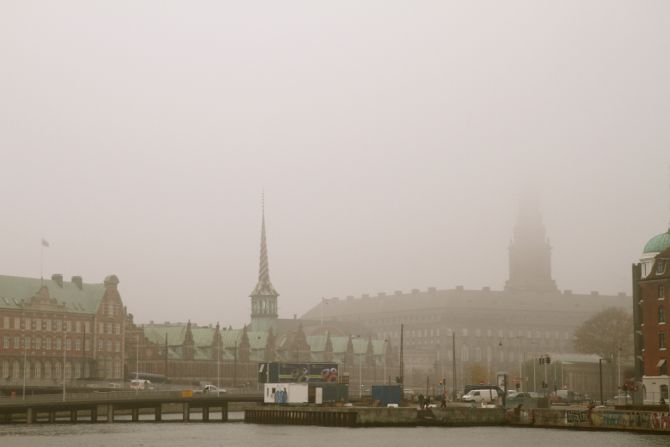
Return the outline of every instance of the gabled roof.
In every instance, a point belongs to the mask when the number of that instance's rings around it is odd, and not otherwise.
[[[144,325],[142,327],[145,337],[154,344],[163,345],[165,342],[165,336],[167,333],[168,341],[167,339],[168,346],[175,346],[182,345],[184,341],[186,330],[186,324],[175,323],[177,324],[170,324],[158,325],[154,324]]]
[[[95,314],[105,293],[105,284],[82,284],[81,290],[75,283],[63,281],[61,288],[55,280],[0,275],[0,308],[7,309],[23,309],[39,291],[42,286],[46,287],[50,298],[55,299],[57,305],[61,306],[64,312]]]

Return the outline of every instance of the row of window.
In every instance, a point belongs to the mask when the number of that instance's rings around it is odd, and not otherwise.
[[[565,340],[571,340],[574,336],[568,331],[564,332],[562,335],[560,331],[547,331],[515,330],[508,330],[508,338],[547,339],[554,339],[559,340],[562,338]],[[440,328],[437,329],[410,329],[406,330],[404,335],[408,341],[413,338],[440,337]],[[388,338],[399,339],[400,335],[400,331],[392,331],[388,332],[380,332],[379,336],[383,338]],[[502,339],[506,338],[504,330],[500,329],[497,332],[497,338]],[[471,332],[466,328],[462,328],[461,333],[462,337],[467,337]],[[484,333],[481,329],[475,329],[474,336],[478,337],[482,337]],[[494,333],[491,329],[485,331],[487,337],[492,337]],[[452,328],[446,328],[446,335],[450,337],[452,334]]]
[[[67,332],[74,332],[79,333],[83,331],[90,334],[90,321],[77,321],[54,319],[50,319],[23,317],[16,317],[12,318],[5,316],[2,321],[2,327],[6,329],[42,331]]]
[[[23,337],[23,346],[21,343],[21,337],[17,336],[3,336],[2,346],[4,351],[11,348],[18,350],[28,346],[28,349],[49,351],[53,349],[57,351],[61,350],[64,343],[66,351],[71,351],[73,346],[72,339],[66,338],[64,342],[59,338],[55,338],[45,337],[47,338],[36,337],[33,339],[29,336]],[[121,341],[103,340],[98,340],[97,346],[99,353],[105,350],[108,352],[120,352],[121,348]],[[74,351],[81,351],[82,343],[81,339],[74,339]],[[90,351],[90,340],[84,340],[84,351]]]
[[[56,361],[52,363],[48,360],[43,362],[27,360],[26,379],[61,379],[63,370],[61,362]],[[91,376],[91,369],[88,362],[74,362],[66,361],[64,370],[66,378],[87,378]],[[23,363],[16,360],[12,362],[5,360],[0,365],[0,376],[4,379],[13,379],[18,380],[23,378]],[[106,359],[100,363],[105,376],[109,378],[122,378],[122,363],[120,359]]]
[[[77,321],[53,319],[30,318],[28,317],[16,317],[12,318],[5,316],[2,320],[2,326],[4,329],[27,330],[51,332],[60,332],[91,333],[91,322],[87,321]],[[98,334],[120,335],[121,331],[121,327],[120,323],[98,323]]]

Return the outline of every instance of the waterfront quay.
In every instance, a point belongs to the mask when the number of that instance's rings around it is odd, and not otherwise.
[[[304,425],[354,427],[404,427],[434,426],[453,427],[484,426],[502,426],[530,428],[555,428],[585,430],[607,430],[663,433],[670,434],[670,413],[667,408],[647,409],[632,409],[602,408],[590,409],[581,407],[538,409],[513,409],[452,406],[445,408],[431,408],[423,410],[409,407],[394,408],[374,407],[343,407],[287,406],[272,405],[253,408],[245,411],[244,419],[245,423],[289,425]]]
[[[8,424],[19,423],[90,422],[115,422],[115,414],[130,414],[130,421],[135,422],[140,420],[140,413],[153,415],[153,421],[158,422],[162,420],[162,413],[169,412],[181,411],[183,422],[190,422],[192,412],[196,411],[201,413],[200,421],[207,422],[214,421],[210,417],[210,413],[220,411],[221,417],[217,420],[225,423],[228,419],[228,407],[230,403],[260,403],[263,397],[258,393],[244,393],[215,395],[209,394],[194,394],[190,391],[145,391],[138,393],[134,391],[122,391],[103,393],[81,393],[68,395],[65,401],[61,395],[37,395],[22,399],[0,399],[0,423]]]

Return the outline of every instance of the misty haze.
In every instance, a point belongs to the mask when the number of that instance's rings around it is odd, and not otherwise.
[[[436,426],[419,435],[434,444],[449,436],[461,445],[487,445],[511,425],[517,427],[504,445],[532,445],[531,425],[668,433],[670,424],[666,312],[670,310],[670,5],[663,1],[381,1],[349,2],[21,1],[0,2],[0,189],[2,196],[0,279],[0,444],[39,446],[48,432],[55,445],[184,445],[197,432],[199,446],[224,438],[236,445],[280,445],[261,424],[274,424],[287,443],[323,442],[321,426],[375,426],[367,435],[341,428],[325,444],[412,445],[415,435],[386,426]],[[548,444],[656,445],[648,435],[550,431]],[[164,421],[134,429],[76,422]],[[192,421],[243,421],[248,424],[180,425]]]

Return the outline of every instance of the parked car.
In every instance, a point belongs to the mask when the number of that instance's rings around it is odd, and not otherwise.
[[[194,391],[195,393],[208,394],[220,395],[225,393],[228,391],[225,389],[219,388],[215,385],[207,384],[208,385],[204,385],[202,389]]]

